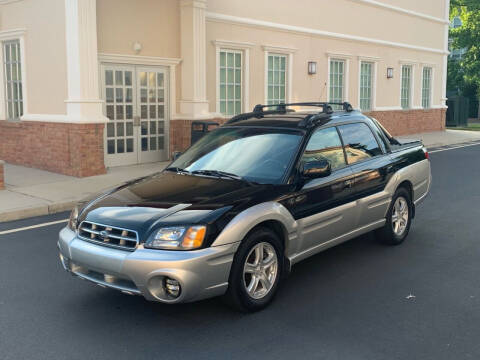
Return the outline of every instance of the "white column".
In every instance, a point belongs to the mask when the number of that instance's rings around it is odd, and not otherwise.
[[[181,0],[180,6],[181,30],[181,55],[182,59],[181,72],[181,90],[180,113],[175,117],[181,119],[197,119],[214,117],[215,114],[209,114],[209,107],[206,95],[206,29],[205,20],[206,0]]]
[[[101,123],[106,121],[103,112],[102,105],[103,101],[100,99],[98,65],[97,46],[96,7],[96,0],[65,0],[66,24],[67,79],[68,83],[68,99],[65,101],[67,105],[67,116],[70,122],[93,123]]]

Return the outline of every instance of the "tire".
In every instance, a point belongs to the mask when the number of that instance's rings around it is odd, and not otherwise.
[[[378,229],[376,232],[377,237],[383,242],[389,245],[398,245],[402,243],[408,235],[410,229],[413,213],[413,206],[410,194],[408,190],[402,187],[395,192],[389,209],[387,213],[386,222],[383,228]]]
[[[252,232],[243,240],[234,257],[229,278],[229,284],[225,298],[229,304],[236,309],[242,312],[255,312],[264,308],[273,300],[279,285],[284,266],[283,246],[281,241],[276,233],[268,228],[264,227],[259,227]],[[254,265],[260,258],[260,252],[262,253],[259,265]]]

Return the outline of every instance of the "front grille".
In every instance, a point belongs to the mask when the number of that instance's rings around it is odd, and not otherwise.
[[[79,237],[84,240],[101,245],[129,251],[134,251],[138,244],[138,235],[136,231],[110,226],[100,224],[86,221],[81,223],[79,230]]]

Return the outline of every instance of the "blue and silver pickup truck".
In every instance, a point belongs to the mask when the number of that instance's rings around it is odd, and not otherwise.
[[[383,242],[393,245],[401,244],[407,236],[418,205],[427,195],[431,181],[429,156],[421,142],[399,143],[375,120],[355,110],[347,103],[297,103],[271,106],[259,105],[250,113],[238,115],[219,128],[207,134],[177,158],[162,172],[126,183],[78,204],[72,212],[68,226],[61,231],[58,243],[61,261],[65,269],[75,275],[104,287],[116,289],[128,294],[143,295],[146,299],[166,303],[188,302],[223,294],[236,308],[245,311],[257,311],[271,302],[281,281],[296,263],[319,252],[373,230]],[[306,106],[318,108],[314,111],[293,111]]]

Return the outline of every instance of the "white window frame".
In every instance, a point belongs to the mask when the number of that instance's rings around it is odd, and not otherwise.
[[[400,91],[399,96],[399,104],[401,109],[404,110],[412,110],[416,109],[414,102],[415,96],[415,73],[416,63],[415,63],[411,61],[400,61],[400,66],[399,87]],[[402,87],[403,67],[405,66],[409,66],[411,67],[410,90],[409,103],[409,107],[407,108],[403,108],[402,105]]]
[[[22,83],[22,93],[23,111],[23,115],[20,120],[28,113],[27,88],[27,80],[25,42],[25,29],[17,29],[11,30],[0,31],[0,43],[1,47],[0,56],[0,62],[1,66],[0,73],[0,121],[6,120],[7,116],[6,101],[6,75],[5,73],[3,43],[9,41],[19,41],[20,47],[20,60]]]
[[[216,53],[216,113],[221,114],[220,109],[220,51],[225,50],[238,51],[242,52],[242,111],[245,112],[249,107],[249,97],[250,87],[249,85],[250,73],[249,69],[250,65],[250,50],[254,45],[253,43],[229,41],[225,40],[213,40],[212,43],[214,44]],[[223,117],[227,118],[231,116],[222,114]]]
[[[421,96],[421,107],[424,109],[430,109],[434,108],[433,100],[435,71],[434,64],[422,64],[422,75]],[[431,71],[430,76],[430,88],[429,99],[430,105],[428,108],[424,108],[423,105],[423,94],[424,74],[424,69],[429,67]]]
[[[345,62],[344,83],[344,97],[343,102],[349,102],[349,87],[350,65],[350,61],[353,55],[347,54],[327,52],[327,89],[326,94],[327,92],[327,97],[326,102],[330,101],[330,66],[331,60],[341,60]]]
[[[292,93],[293,71],[293,56],[297,49],[295,48],[275,46],[265,45],[263,46],[264,54],[264,72],[265,76],[264,85],[264,103],[267,104],[268,100],[268,59],[269,55],[282,55],[287,57],[286,72],[287,72],[285,82],[285,102],[292,102]]]
[[[358,97],[357,102],[359,110],[361,105],[360,100],[361,71],[361,66],[363,62],[372,63],[373,65],[372,69],[373,73],[372,74],[372,89],[371,110],[368,111],[375,111],[377,108],[376,102],[377,100],[377,85],[378,63],[381,59],[377,57],[365,56],[359,56],[358,59]]]

